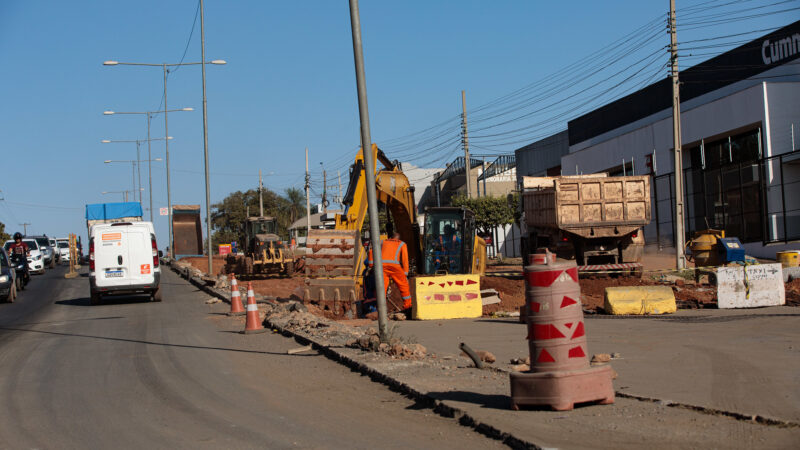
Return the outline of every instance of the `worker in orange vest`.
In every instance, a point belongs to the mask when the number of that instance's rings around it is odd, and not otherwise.
[[[389,279],[393,281],[399,290],[403,300],[403,306],[404,310],[410,310],[412,305],[410,289],[407,277],[409,269],[408,256],[408,250],[406,245],[400,238],[400,234],[395,232],[390,239],[383,241],[381,245],[381,258],[383,266],[384,289],[388,289]],[[368,262],[369,266],[373,267],[373,255],[371,247],[369,251]]]

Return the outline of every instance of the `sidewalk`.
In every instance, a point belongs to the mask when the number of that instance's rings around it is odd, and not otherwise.
[[[613,360],[610,365],[620,374],[614,383],[616,391],[626,394],[743,414],[747,416],[758,415],[782,421],[800,423],[800,309],[792,307],[774,307],[748,310],[679,310],[676,314],[662,317],[629,318],[618,316],[586,315],[585,322],[590,355],[597,353],[620,353],[622,358]],[[396,322],[400,335],[415,339],[433,353],[459,355],[458,344],[465,342],[474,349],[491,351],[497,358],[494,367],[510,371],[510,359],[528,357],[525,325],[515,319],[493,319]]]
[[[711,310],[683,311],[667,317],[617,318],[606,316],[587,316],[585,320],[590,353],[621,353],[621,358],[610,363],[620,376],[613,382],[618,395],[615,405],[591,405],[560,413],[548,409],[513,411],[509,409],[509,359],[528,356],[525,327],[515,319],[491,319],[390,322],[391,335],[403,341],[419,343],[427,348],[428,356],[423,358],[395,359],[384,353],[345,347],[343,342],[377,324],[372,322],[357,329],[301,312],[267,316],[265,323],[303,343],[312,343],[317,351],[417,400],[420,405],[515,447],[606,448],[793,448],[800,439],[800,394],[796,388],[800,371],[800,310],[791,306],[749,310]],[[498,362],[481,370],[473,368],[470,360],[459,355],[458,343],[465,342],[474,349],[492,351]],[[184,273],[196,286],[227,301],[228,293],[203,286],[202,280]]]

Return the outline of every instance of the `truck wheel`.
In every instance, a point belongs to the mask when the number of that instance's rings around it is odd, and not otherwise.
[[[101,296],[99,293],[91,292],[90,295],[90,304],[94,306],[99,305],[101,301]]]
[[[249,275],[253,273],[253,269],[254,265],[252,257],[246,257],[245,260],[245,273]]]
[[[161,302],[162,300],[162,292],[160,286],[153,292],[152,296],[151,301],[156,302]]]
[[[49,268],[55,268],[56,264],[55,258],[52,258],[49,265]]]

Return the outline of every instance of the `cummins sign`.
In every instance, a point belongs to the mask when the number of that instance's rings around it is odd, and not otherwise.
[[[765,64],[772,64],[800,52],[800,33],[796,33],[788,37],[772,42],[768,39],[764,40],[762,44],[762,59]]]

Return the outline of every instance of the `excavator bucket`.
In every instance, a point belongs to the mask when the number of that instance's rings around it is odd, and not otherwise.
[[[412,303],[412,315],[415,320],[426,320],[464,318],[477,318],[482,316],[482,302],[480,290],[480,275],[466,274],[457,274],[453,275],[418,276],[413,280]]]
[[[364,256],[359,233],[354,230],[311,230],[307,239],[307,252],[305,258],[305,279],[304,301],[308,303],[314,303],[324,310],[332,312],[335,316],[355,318],[356,314],[356,301],[360,299],[361,283],[360,270]]]

